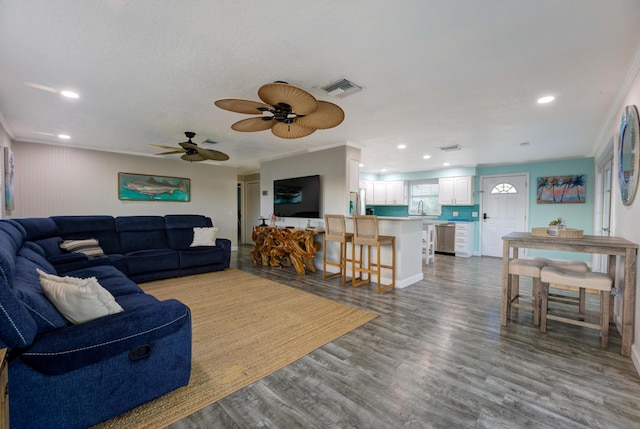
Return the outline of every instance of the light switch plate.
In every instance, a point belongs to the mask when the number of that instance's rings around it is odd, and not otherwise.
[[[452,215],[455,217],[457,217],[459,214],[459,212],[457,211],[453,211]]]

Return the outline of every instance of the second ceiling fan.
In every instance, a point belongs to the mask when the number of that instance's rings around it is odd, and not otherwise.
[[[222,99],[215,101],[215,105],[223,109],[238,113],[261,115],[259,116],[238,121],[231,126],[234,131],[249,132],[261,131],[270,129],[274,135],[281,138],[290,139],[308,136],[316,130],[337,127],[344,119],[345,115],[343,110],[338,106],[332,103],[318,100],[306,91],[285,82],[278,81],[273,83],[263,85],[258,91],[258,96],[263,102],[240,99]]]

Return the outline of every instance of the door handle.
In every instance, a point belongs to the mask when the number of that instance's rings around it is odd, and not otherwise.
[[[485,220],[489,218],[486,213],[483,213],[483,219]]]

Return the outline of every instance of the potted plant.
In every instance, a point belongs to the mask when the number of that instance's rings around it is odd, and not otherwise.
[[[559,217],[554,219],[549,222],[549,226],[547,228],[547,234],[550,236],[558,236],[559,234],[559,230],[564,229],[565,225],[564,221],[562,217]]]

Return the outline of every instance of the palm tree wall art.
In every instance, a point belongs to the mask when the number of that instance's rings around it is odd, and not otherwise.
[[[586,176],[581,174],[576,175],[537,177],[537,203],[542,204],[575,203],[585,203],[585,198]]]

